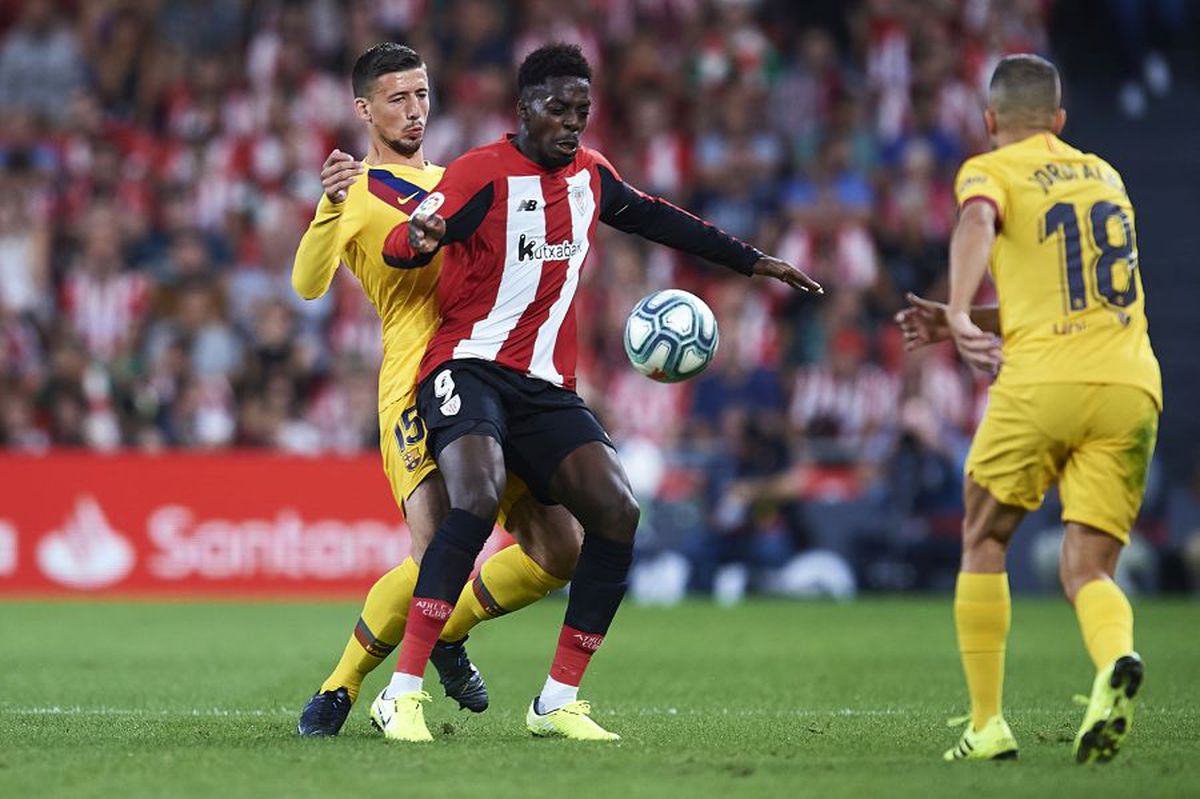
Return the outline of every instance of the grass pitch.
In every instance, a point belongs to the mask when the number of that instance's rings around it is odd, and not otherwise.
[[[695,603],[671,610],[624,607],[584,686],[599,720],[625,737],[615,746],[534,739],[523,730],[524,709],[544,678],[564,605],[555,599],[476,630],[470,648],[492,691],[492,708],[480,717],[457,711],[448,699],[436,699],[426,714],[436,742],[416,747],[386,743],[369,728],[366,706],[391,672],[386,665],[373,675],[340,738],[300,740],[295,734],[296,714],[340,652],[358,610],[353,604],[213,604],[11,603],[0,605],[0,797],[116,796],[325,797],[385,796],[588,797],[786,797],[1069,796],[1200,796],[1200,713],[1196,686],[1200,675],[1200,604],[1138,601],[1136,636],[1149,670],[1133,732],[1118,760],[1105,767],[1076,767],[1070,760],[1071,739],[1082,713],[1070,697],[1090,688],[1091,672],[1070,608],[1060,601],[1017,599],[1010,643],[1006,713],[1022,747],[1016,763],[942,764],[939,755],[957,739],[944,720],[966,709],[947,599],[886,599],[847,604],[753,603],[728,610]]]

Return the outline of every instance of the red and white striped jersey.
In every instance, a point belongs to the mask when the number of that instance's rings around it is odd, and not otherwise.
[[[105,277],[99,277],[81,269],[68,275],[62,288],[62,304],[73,329],[83,341],[90,354],[106,360],[118,354],[121,348],[132,341],[136,324],[141,321],[149,307],[150,289],[148,282],[140,273],[122,272]]]
[[[471,358],[485,360],[574,391],[577,344],[574,299],[584,261],[591,248],[598,221],[727,266],[748,275],[762,253],[662,199],[643,194],[622,181],[608,160],[596,151],[582,146],[568,165],[550,170],[525,157],[509,137],[468,152],[449,165],[440,183],[413,214],[439,214],[446,222],[446,232],[440,243],[443,261],[438,290],[441,322],[426,351],[418,376],[421,381],[448,360]],[[433,254],[419,254],[409,245],[407,221],[394,228],[384,243],[383,261],[396,268],[417,268],[430,263]]]
[[[859,365],[851,375],[838,376],[828,365],[820,364],[801,370],[796,377],[789,414],[792,423],[798,428],[807,429],[818,420],[831,429],[831,436],[839,440],[852,450],[864,446],[863,436],[880,428],[894,419],[898,403],[899,388],[896,380],[881,369],[869,363]]]

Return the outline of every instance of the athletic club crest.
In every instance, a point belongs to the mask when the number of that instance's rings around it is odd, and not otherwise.
[[[569,187],[568,192],[568,196],[575,211],[578,216],[583,216],[587,215],[587,207],[590,192],[588,187],[584,185],[574,185]]]

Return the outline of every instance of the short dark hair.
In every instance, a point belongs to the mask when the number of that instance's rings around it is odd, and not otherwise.
[[[1015,54],[1004,57],[995,68],[989,86],[989,103],[998,116],[1027,124],[1042,124],[1052,120],[1060,105],[1061,99],[1061,85],[1058,70],[1050,61],[1034,54]]]
[[[591,81],[592,75],[590,66],[579,45],[557,42],[544,45],[529,53],[522,62],[518,71],[518,93],[523,93],[527,88],[543,84],[548,79],[554,77],[577,77]]]
[[[426,65],[420,55],[410,47],[393,42],[383,42],[368,49],[357,59],[352,70],[352,87],[356,97],[367,97],[374,88],[374,82],[382,75],[422,68]]]

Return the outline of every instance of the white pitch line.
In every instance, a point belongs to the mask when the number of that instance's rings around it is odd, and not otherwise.
[[[295,708],[236,709],[232,708],[152,709],[101,706],[93,707],[52,705],[48,706],[0,706],[0,715],[19,716],[72,716],[176,718],[199,717],[284,717],[296,715]],[[816,719],[825,718],[894,717],[927,713],[928,709],[876,708],[790,709],[728,708],[712,710],[666,707],[649,707],[633,709],[604,709],[599,715],[618,717],[632,714],[645,717],[670,716],[700,716],[796,718]],[[1010,711],[1012,716],[1045,715],[1072,715],[1075,710],[1065,705],[1062,709],[1041,707]],[[1183,715],[1184,708],[1153,708],[1148,711],[1156,715]]]
[[[289,715],[295,711],[286,708],[268,709],[247,709],[203,708],[164,710],[134,708],[63,706],[34,706],[32,707],[0,707],[0,714],[13,715],[80,716],[117,716],[140,717],[263,717]]]
[[[295,714],[295,710],[290,708],[260,709],[197,708],[193,709],[150,709],[106,707],[58,706],[0,707],[0,714],[13,715],[76,716],[181,717],[268,717]],[[776,710],[745,708],[725,708],[713,710],[666,708],[651,707],[626,710],[607,708],[600,714],[614,717],[630,714],[647,717],[666,716],[802,717],[868,717],[906,715],[915,711],[895,709],[864,709],[846,708],[817,710],[783,709]]]
[[[688,708],[680,709],[672,707],[649,707],[630,710],[607,708],[600,711],[599,715],[614,716],[632,714],[642,716],[716,716],[755,717],[765,716],[776,717],[818,717],[822,716],[867,717],[906,715],[915,711],[892,708],[859,709],[855,708],[817,709],[784,708],[778,709],[746,708],[726,708],[707,710]]]

